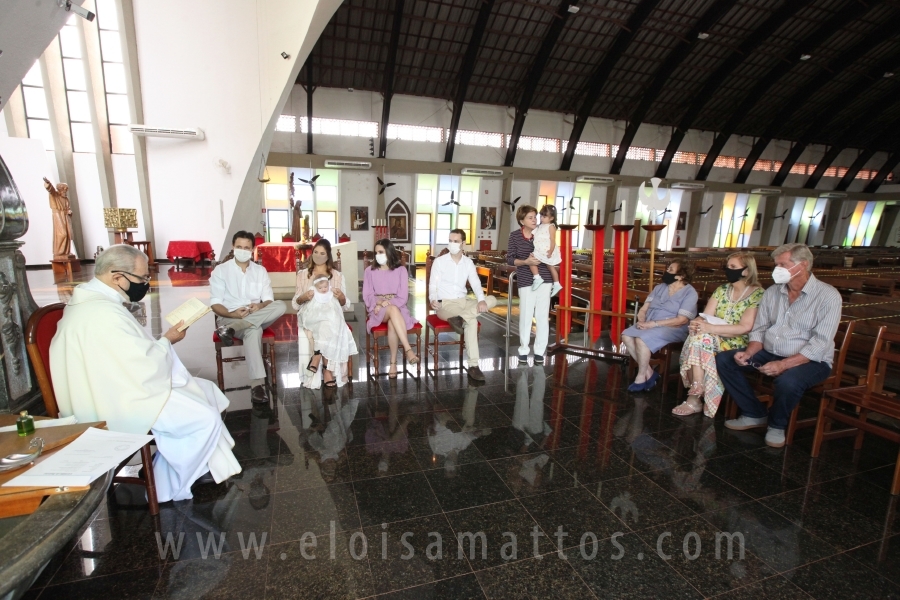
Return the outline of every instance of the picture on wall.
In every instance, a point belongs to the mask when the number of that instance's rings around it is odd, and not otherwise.
[[[397,241],[408,241],[409,236],[408,233],[408,224],[406,216],[392,216],[390,219],[390,239]]]
[[[684,211],[680,211],[677,221],[676,230],[682,231],[686,229],[686,221],[687,213]]]
[[[760,231],[761,229],[761,213],[757,213],[755,217],[753,227],[753,231]]]
[[[393,200],[388,206],[386,212],[389,237],[394,242],[398,242],[407,243],[411,241],[411,214],[409,209],[403,200],[398,197]]]
[[[497,207],[481,207],[481,230],[496,230],[497,212]]]
[[[367,231],[369,228],[368,207],[354,207],[350,206],[351,220],[351,231]]]

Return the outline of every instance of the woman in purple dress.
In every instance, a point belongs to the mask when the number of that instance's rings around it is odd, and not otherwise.
[[[381,239],[375,245],[375,263],[364,272],[363,298],[367,311],[367,329],[370,333],[374,327],[386,322],[388,326],[388,341],[391,352],[389,378],[397,378],[397,352],[399,343],[403,345],[407,361],[412,364],[418,363],[419,359],[409,343],[407,331],[415,326],[416,322],[410,315],[407,305],[409,287],[407,271],[402,267],[399,253],[389,239]]]

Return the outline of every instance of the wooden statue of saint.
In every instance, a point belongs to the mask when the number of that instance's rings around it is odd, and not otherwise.
[[[75,255],[71,251],[73,239],[73,232],[71,218],[72,212],[67,194],[68,188],[67,184],[61,183],[55,187],[48,179],[44,178],[44,186],[49,193],[49,201],[52,212],[53,230],[53,260],[66,260],[75,259]]]
[[[294,173],[290,172],[289,193],[289,203],[291,207],[292,219],[290,235],[295,242],[299,242],[303,240],[302,235],[302,221],[301,204],[300,200],[294,201]]]

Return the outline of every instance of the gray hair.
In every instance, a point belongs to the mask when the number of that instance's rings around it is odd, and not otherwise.
[[[139,258],[146,259],[146,255],[138,249],[132,246],[125,244],[117,244],[110,247],[101,253],[96,259],[94,273],[96,275],[103,275],[118,270],[132,272]]]
[[[814,257],[807,245],[799,243],[789,243],[778,247],[771,253],[771,257],[775,259],[786,252],[790,253],[791,260],[795,265],[802,261],[806,261],[808,265],[807,271],[811,272],[813,265]]]

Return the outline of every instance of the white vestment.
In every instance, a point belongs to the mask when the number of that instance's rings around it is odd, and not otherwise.
[[[223,424],[220,414],[230,403],[211,381],[191,377],[166,338],[154,340],[123,305],[123,296],[97,279],[76,287],[50,346],[50,372],[61,416],[75,415],[80,422],[105,421],[109,430],[143,434],[151,431],[158,446],[153,465],[159,502],[192,498],[190,486],[208,470],[218,483],[242,470],[231,450],[235,443]]]

